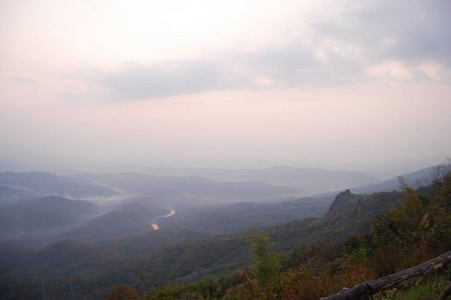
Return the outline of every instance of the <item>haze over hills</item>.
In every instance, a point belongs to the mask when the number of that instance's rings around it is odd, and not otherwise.
[[[257,181],[273,185],[289,186],[301,188],[304,192],[303,195],[310,195],[338,190],[348,187],[352,188],[364,185],[374,184],[380,182],[378,178],[361,172],[353,171],[331,171],[315,168],[304,168],[285,166],[273,166],[275,167],[260,169],[235,169],[191,168],[184,169],[168,168],[146,169],[149,174],[161,176],[196,176],[220,182],[234,182]]]
[[[71,278],[76,288],[90,297],[103,297],[117,282],[135,284],[142,272],[151,277],[167,278],[169,272],[177,273],[177,282],[197,280],[206,276],[219,276],[248,265],[250,261],[243,230],[261,230],[278,244],[278,250],[286,251],[298,245],[330,241],[340,242],[351,234],[368,232],[373,215],[382,213],[403,196],[397,191],[398,177],[383,182],[359,172],[335,172],[287,167],[275,167],[261,170],[213,170],[197,169],[193,171],[216,176],[218,181],[194,176],[160,176],[135,173],[103,174],[80,174],[69,178],[47,173],[0,173],[0,198],[3,206],[0,212],[0,267],[3,271],[0,286],[12,287],[18,276],[34,276],[24,280],[32,287],[34,281],[46,276],[55,277],[47,280],[59,288],[68,285],[58,280],[63,277]],[[316,180],[327,182],[330,188],[337,186],[356,186],[364,181],[364,188],[348,189],[307,197],[300,197],[305,191],[301,185],[293,186],[287,185]],[[414,183],[431,173],[430,168],[404,175],[407,181]],[[315,189],[326,191],[324,185],[316,184]],[[235,182],[219,181],[222,179],[244,179]],[[92,282],[103,282],[103,286],[97,286]],[[68,194],[73,200],[59,196]]]
[[[138,200],[132,200],[107,213],[93,219],[88,223],[83,226],[79,226],[71,231],[59,236],[60,239],[87,240],[98,240],[135,234],[148,231],[152,229],[151,224],[156,222],[159,216],[161,216],[167,213],[167,211],[161,203],[153,201],[145,201],[142,199]]]
[[[35,199],[22,201],[3,207],[0,211],[0,241],[11,240],[36,240],[44,241],[61,234],[69,231],[101,214],[102,209],[90,201],[74,200],[68,199],[57,196],[46,196]]]
[[[260,170],[167,169],[167,172],[195,173],[220,179],[264,180],[272,184],[255,181],[234,182],[218,181],[192,176],[155,176],[136,173],[104,174],[82,174],[78,177],[62,177],[54,174],[34,172],[26,173],[0,172],[0,200],[3,207],[1,223],[2,240],[15,239],[42,239],[49,241],[64,238],[83,240],[96,240],[133,234],[151,229],[151,224],[161,216],[166,214],[168,206],[172,206],[177,212],[177,217],[169,219],[159,219],[163,226],[187,228],[193,227],[205,231],[201,236],[217,233],[231,232],[248,228],[275,224],[312,216],[317,217],[325,213],[328,206],[337,192],[327,193],[320,197],[300,198],[306,191],[298,186],[282,186],[274,184],[295,184],[316,181],[327,183],[328,188],[335,186],[346,188],[366,183],[365,187],[352,189],[358,193],[367,193],[398,190],[398,179],[394,178],[384,182],[378,182],[374,177],[354,172],[332,172],[323,170],[286,167],[274,167]],[[430,168],[405,175],[406,180],[414,182],[430,173]],[[60,197],[66,195],[72,198],[87,199],[86,201],[75,201]],[[280,204],[256,204],[263,201],[280,202]],[[323,192],[324,184],[316,184],[316,188]],[[54,195],[59,197],[46,197],[41,195]],[[375,180],[376,184],[367,185]],[[95,201],[96,205],[87,201]]]
[[[5,172],[0,174],[0,187],[7,188],[22,193],[27,193],[31,196],[56,196],[56,195],[78,199],[96,196],[101,196],[108,197],[120,194],[110,187],[99,185],[83,178],[65,177],[49,173],[37,172],[16,173],[14,172]]]
[[[338,191],[350,188],[359,192],[391,190],[398,187],[397,177],[393,178],[386,182],[382,182],[376,177],[359,172],[330,171],[319,169],[280,166],[264,169],[208,169],[204,168],[192,169],[180,169],[166,168],[154,169],[150,172],[158,175],[134,173],[100,174],[92,174],[86,173],[63,177],[48,173],[31,172],[27,173],[16,173],[10,172],[0,173],[0,198],[2,203],[15,198],[25,198],[50,195],[55,195],[77,199],[106,198],[122,194],[149,195],[162,198],[170,196],[175,199],[186,197],[202,199],[208,204],[208,198],[222,197],[225,202],[236,201],[274,200],[289,197],[296,197]],[[406,179],[421,177],[428,173],[428,169],[423,169],[423,174],[415,173],[404,175]]]
[[[237,201],[238,199],[271,200],[280,199],[284,197],[299,195],[305,193],[301,188],[289,186],[278,186],[256,181],[234,182],[217,182],[203,178],[191,176],[182,177],[178,176],[155,176],[136,173],[121,173],[117,174],[84,174],[78,175],[85,178],[117,187],[132,195],[149,195],[155,198],[168,199],[177,201],[187,201],[187,199],[191,199],[199,201],[211,202],[226,201],[224,202]]]
[[[360,193],[370,193],[382,191],[390,191],[395,190],[400,191],[399,182],[399,177],[395,177],[389,179],[373,185],[365,186],[354,189],[355,192]],[[415,188],[419,185],[426,185],[431,183],[431,178],[430,176],[433,170],[433,167],[429,167],[417,171],[404,174],[402,176],[406,182],[410,185]]]

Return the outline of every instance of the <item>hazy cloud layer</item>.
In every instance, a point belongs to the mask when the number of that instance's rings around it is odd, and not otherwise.
[[[98,72],[79,72],[77,77],[84,73],[86,80],[93,81],[110,89],[113,99],[128,100],[167,97],[183,94],[189,94],[212,90],[251,88],[256,89],[272,87],[297,86],[312,84],[326,84],[323,72],[329,72],[335,66],[329,66],[329,71],[318,60],[310,49],[293,44],[284,47],[264,49],[254,53],[232,53],[224,57],[211,60],[183,61],[171,61],[147,65],[141,65],[135,62],[126,62],[119,70],[110,73]]]
[[[95,77],[87,76],[85,80],[92,81],[109,89],[109,99],[125,100],[161,98],[184,94],[192,94],[212,90],[278,88],[288,87],[353,85],[370,80],[432,80],[449,81],[451,42],[451,22],[449,18],[451,4],[447,1],[412,1],[408,3],[400,3],[389,1],[369,1],[367,2],[353,2],[344,13],[330,16],[327,20],[312,21],[308,25],[308,35],[300,37],[288,43],[268,46],[251,51],[239,51],[231,52],[224,56],[212,53],[208,59],[184,60],[169,61],[147,64],[129,62],[112,72],[97,72]]]
[[[409,1],[409,3],[386,1],[361,2],[361,7],[349,11],[330,22],[319,23],[315,26],[321,36],[328,36],[346,43],[362,46],[370,59],[377,60],[394,58],[407,63],[414,63],[425,59],[430,60],[435,60],[440,63],[450,63],[451,43],[451,21],[449,17],[451,10],[451,2],[444,0],[437,1]]]
[[[205,1],[77,0],[35,0],[31,1],[3,1],[0,17],[0,157],[10,163],[46,166],[60,162],[80,169],[83,164],[90,167],[99,162],[168,165],[220,165],[228,167],[233,161],[250,166],[252,161],[263,162],[264,166],[291,161],[337,161],[348,162],[392,159],[442,157],[450,155],[451,135],[447,134],[451,125],[451,0],[418,0],[406,1],[371,0],[263,1],[253,0]]]
[[[119,98],[128,99],[136,99],[166,97],[180,94],[200,92],[217,88],[229,87],[229,83],[223,75],[224,73],[219,66],[207,61],[174,61],[145,66],[136,64],[130,64],[126,65],[116,72],[110,73],[103,73],[97,79],[99,83],[104,85],[112,90]]]

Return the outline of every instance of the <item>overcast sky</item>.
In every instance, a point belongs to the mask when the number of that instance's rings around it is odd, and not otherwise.
[[[95,164],[143,164],[155,166],[206,166],[229,167],[283,163],[342,162],[346,163],[421,158],[443,158],[451,154],[451,0],[400,1],[252,1],[194,1],[34,0],[0,1],[0,161],[33,166],[70,165],[75,168]]]

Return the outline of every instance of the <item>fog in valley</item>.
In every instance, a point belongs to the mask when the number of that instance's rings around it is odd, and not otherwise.
[[[98,241],[130,235],[143,234],[163,228],[176,231],[196,229],[199,236],[236,231],[309,217],[319,217],[327,211],[336,194],[348,188],[364,193],[397,190],[399,186],[397,177],[385,181],[361,172],[345,172],[306,168],[284,167],[274,167],[265,169],[243,169],[239,170],[221,169],[172,169],[165,172],[179,172],[185,175],[158,176],[139,173],[119,173],[103,174],[87,173],[64,176],[40,172],[0,172],[1,241],[17,240],[31,241],[45,245],[53,241],[68,239]],[[427,177],[431,168],[403,175],[413,183]]]

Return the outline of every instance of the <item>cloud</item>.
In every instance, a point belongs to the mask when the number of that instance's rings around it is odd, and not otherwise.
[[[321,20],[310,24],[312,35],[313,44],[322,60],[328,62],[329,70],[333,71],[338,63],[329,60],[333,56],[349,63],[347,67],[340,69],[348,74],[352,71],[350,62],[354,62],[355,82],[368,80],[392,81],[418,81],[431,80],[449,84],[451,77],[451,23],[449,16],[451,9],[451,1],[410,1],[408,7],[405,3],[383,0],[381,1],[349,2],[349,7],[344,13],[334,15],[326,20]]]
[[[376,60],[380,61],[391,59],[399,60],[409,64],[416,64],[425,60],[432,60],[451,66],[450,54],[451,50],[451,21],[449,17],[451,10],[451,2],[445,0],[427,1],[422,0],[412,1],[407,4],[402,2],[385,0],[381,1],[371,1],[362,2],[354,8],[326,22],[319,22],[312,25],[321,40],[326,37],[335,39],[351,45],[359,45],[365,52],[366,59],[372,59],[374,64]]]
[[[97,82],[109,88],[120,99],[140,99],[166,97],[180,94],[191,93],[196,93],[217,88],[226,87],[232,84],[228,82],[222,73],[220,65],[207,61],[174,61],[148,65],[128,64],[124,65],[121,69],[115,72],[100,74],[96,79]]]
[[[168,61],[145,65],[134,62],[125,62],[118,70],[111,72],[104,72],[93,70],[81,70],[72,74],[74,78],[92,82],[108,89],[110,94],[110,99],[121,101],[162,98],[185,94],[190,94],[213,90],[224,90],[248,88],[253,89],[282,88],[299,86],[340,85],[351,80],[356,80],[355,74],[363,73],[353,61],[348,61],[335,54],[330,54],[327,62],[321,62],[314,50],[297,43],[291,43],[283,46],[263,48],[252,52],[242,52],[228,53],[222,57],[218,56],[214,59],[203,59],[188,61]]]
[[[163,98],[185,94],[191,94],[214,90],[283,88],[290,87],[354,85],[361,82],[379,80],[409,81],[416,80],[448,80],[451,66],[451,23],[449,16],[451,5],[449,1],[411,1],[408,6],[404,3],[384,0],[380,1],[349,1],[347,7],[339,13],[311,21],[304,26],[307,30],[293,40],[277,43],[249,51],[234,50],[226,53],[212,52],[208,57],[195,60],[177,60],[146,64],[127,62],[114,72],[85,72],[85,78],[109,90],[109,99],[122,101]]]
[[[367,68],[367,72],[371,75],[376,76],[385,76],[392,79],[399,80],[407,80],[413,78],[412,72],[401,63],[397,61],[388,61],[381,64]]]
[[[399,59],[412,60],[416,62],[420,60],[431,59],[451,67],[451,21],[450,17],[451,9],[451,2],[447,1],[419,1],[417,8],[402,31],[400,29],[398,36],[399,41],[388,54],[392,54]]]
[[[301,44],[293,42],[288,44],[277,47],[273,47],[263,48],[251,53],[243,53],[236,56],[240,57],[241,63],[246,69],[248,74],[253,77],[262,77],[266,79],[266,87],[282,87],[303,86],[321,82],[317,73],[321,71],[323,64],[318,58],[312,49]],[[259,88],[258,84],[252,87]]]
[[[134,62],[124,62],[118,70],[110,72],[104,72],[97,70],[87,69],[64,75],[65,78],[71,77],[77,80],[83,80],[87,82],[94,83],[109,90],[110,99],[121,101],[161,98],[184,94],[190,94],[219,89],[235,89],[250,88],[255,89],[291,85],[296,85],[306,80],[301,78],[298,73],[318,65],[318,62],[312,50],[291,44],[287,46],[266,48],[253,52],[228,53],[223,56],[217,55],[215,59],[182,60],[161,62],[145,65]],[[301,79],[298,83],[296,79]]]

